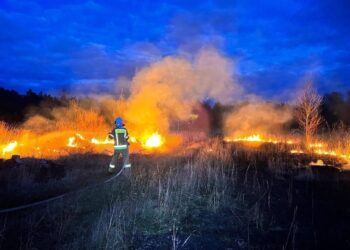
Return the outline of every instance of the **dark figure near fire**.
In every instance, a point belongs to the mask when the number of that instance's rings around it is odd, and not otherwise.
[[[119,155],[121,154],[123,159],[123,167],[126,168],[130,168],[131,164],[129,162],[129,145],[128,140],[129,138],[127,129],[123,126],[125,126],[121,117],[118,117],[115,121],[115,126],[111,131],[109,134],[109,138],[114,140],[114,153],[111,161],[109,167],[109,172],[114,174],[118,160]]]

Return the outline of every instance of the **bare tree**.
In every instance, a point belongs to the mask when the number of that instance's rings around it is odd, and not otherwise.
[[[320,106],[322,102],[322,98],[317,92],[314,87],[312,83],[307,83],[298,98],[296,110],[296,117],[299,124],[303,129],[305,134],[305,140],[307,147],[312,142],[312,138],[316,131],[322,120],[320,113]]]

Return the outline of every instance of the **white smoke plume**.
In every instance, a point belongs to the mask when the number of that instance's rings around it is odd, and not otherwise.
[[[233,79],[233,72],[234,66],[231,60],[221,55],[214,48],[207,48],[202,50],[191,60],[184,57],[174,56],[170,56],[139,71],[131,81],[130,95],[126,101],[126,107],[125,112],[121,112],[127,121],[134,127],[143,127],[148,130],[158,130],[162,132],[167,132],[173,119],[184,120],[190,119],[193,105],[197,102],[209,98],[225,103],[231,102],[242,93],[242,87]]]
[[[283,125],[292,119],[292,111],[290,107],[285,105],[279,105],[262,101],[252,101],[254,102],[247,103],[240,106],[230,113],[225,117],[225,126],[224,130],[226,136],[234,137],[238,137],[247,136],[254,134],[271,135],[276,135],[280,134],[282,129]]]

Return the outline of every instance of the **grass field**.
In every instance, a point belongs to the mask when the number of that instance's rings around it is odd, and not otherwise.
[[[0,249],[7,249],[348,249],[350,245],[350,176],[348,172],[329,167],[308,167],[308,162],[320,159],[320,156],[290,154],[288,145],[278,144],[265,144],[255,148],[247,147],[240,143],[229,144],[213,139],[201,145],[170,155],[131,155],[133,167],[112,182],[83,190],[46,205],[18,212],[0,215]],[[107,171],[110,156],[85,154],[67,156],[51,163],[66,169],[63,174],[43,177],[26,168],[6,169],[7,178],[2,171],[2,202],[1,207],[7,207],[45,198],[98,183],[108,178]],[[333,165],[338,162],[335,158],[321,157],[326,164]],[[37,163],[32,162],[32,170]],[[12,193],[14,198],[10,199]]]

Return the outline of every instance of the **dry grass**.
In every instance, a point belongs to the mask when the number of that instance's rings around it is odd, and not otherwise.
[[[200,148],[172,155],[145,156],[139,155],[132,155],[133,166],[131,175],[123,175],[114,182],[71,196],[66,199],[56,202],[45,208],[18,214],[10,227],[18,224],[30,215],[39,223],[16,229],[23,232],[22,243],[23,249],[37,248],[66,249],[193,249],[197,248],[212,249],[241,248],[270,249],[295,247],[299,240],[298,227],[299,223],[306,223],[298,211],[309,211],[310,192],[303,194],[302,200],[298,201],[301,192],[305,191],[307,187],[299,185],[293,178],[293,169],[298,169],[300,163],[311,159],[300,159],[288,153],[288,148],[284,145],[266,145],[260,148],[248,149],[240,144],[224,144],[219,140],[211,140]],[[82,155],[61,159],[60,163],[74,165],[79,169],[75,174],[81,173],[83,178],[93,175],[104,169],[108,157]],[[8,229],[1,234],[6,238],[5,246],[16,246],[13,240],[16,236],[10,234]],[[273,238],[264,238],[266,234]],[[333,187],[328,183],[327,189]],[[308,203],[301,206],[299,202]]]
[[[327,149],[344,154],[349,154],[350,156],[350,130],[347,128],[341,127],[336,128],[326,132],[328,133],[324,133],[318,136],[318,140],[325,144]]]

